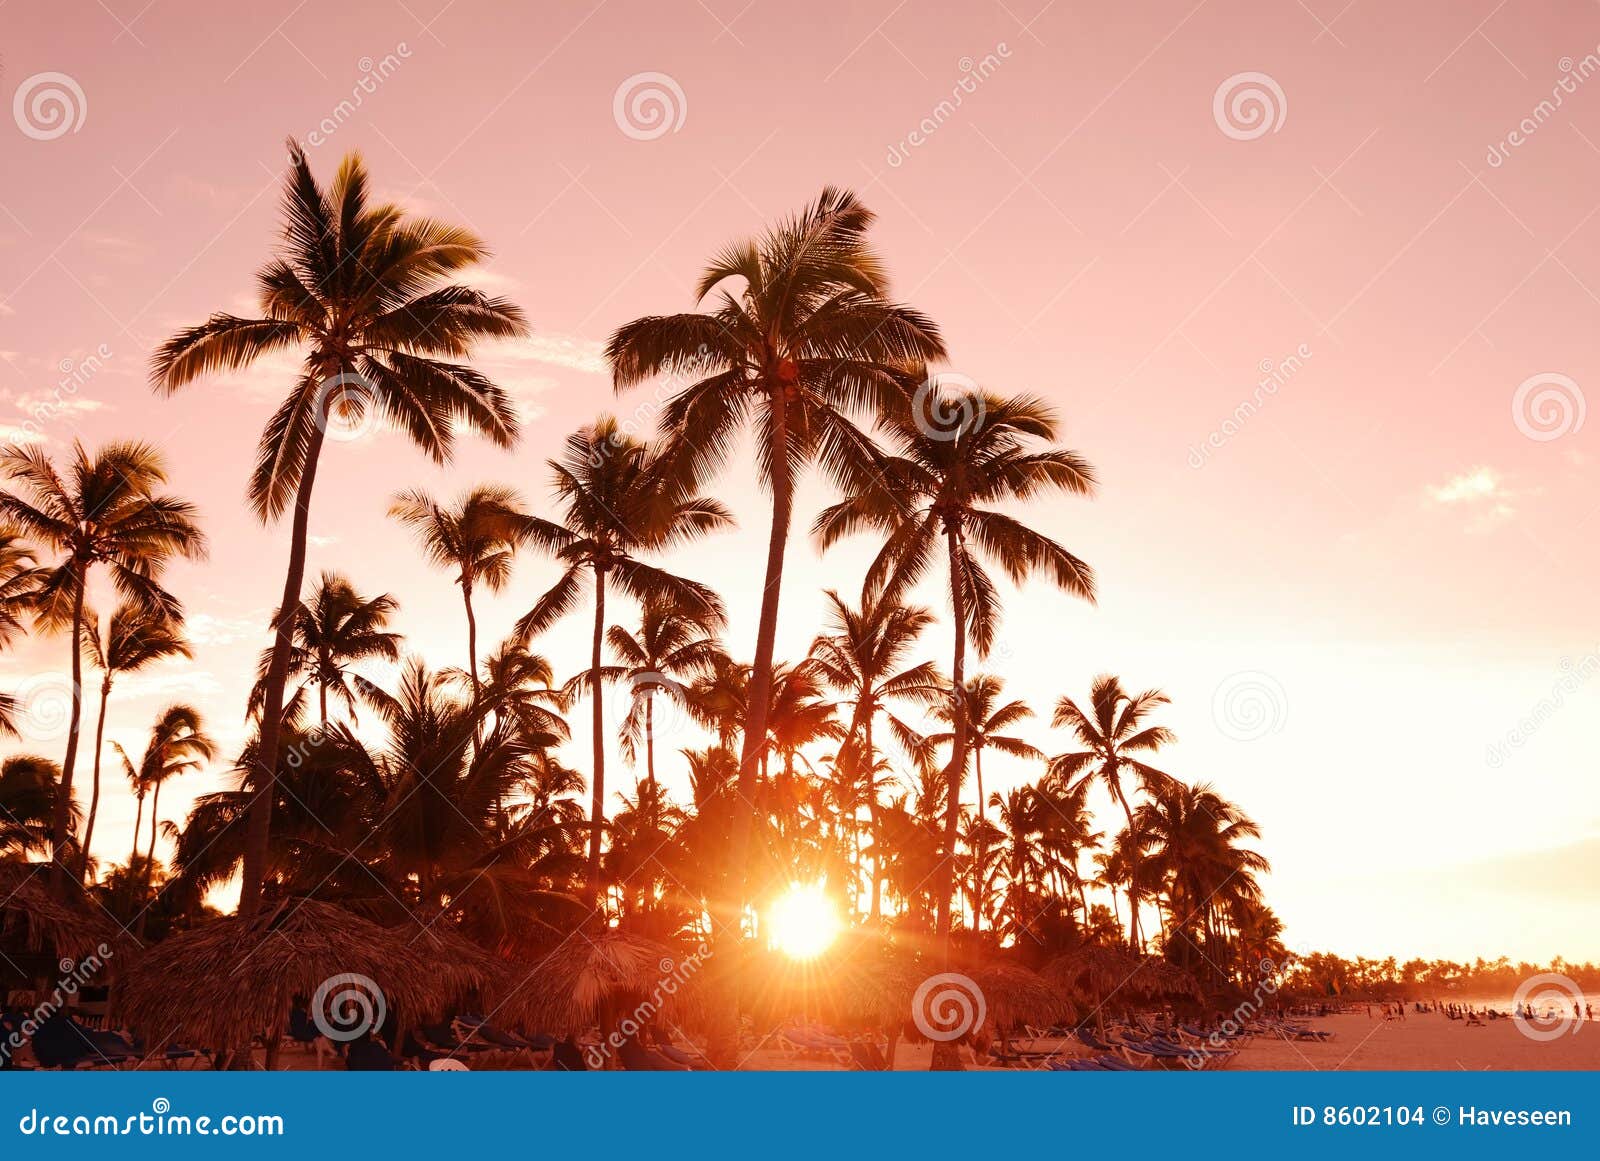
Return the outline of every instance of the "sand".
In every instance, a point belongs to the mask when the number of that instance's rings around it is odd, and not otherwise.
[[[1524,1034],[1512,1020],[1494,1020],[1479,1028],[1435,1014],[1408,1013],[1404,1021],[1386,1021],[1375,1016],[1370,1018],[1362,1012],[1304,1021],[1312,1028],[1334,1031],[1336,1037],[1327,1043],[1290,1041],[1258,1037],[1244,1047],[1231,1066],[1233,1070],[1295,1070],[1527,1070],[1600,1069],[1600,1022],[1581,1022],[1554,1039],[1539,1041]]]

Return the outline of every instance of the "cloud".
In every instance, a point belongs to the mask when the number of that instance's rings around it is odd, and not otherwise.
[[[479,358],[486,363],[539,363],[597,375],[607,375],[608,371],[604,356],[604,342],[558,332],[541,332],[522,339],[500,341],[481,345],[478,349]]]
[[[1501,473],[1489,466],[1481,466],[1451,477],[1441,485],[1429,485],[1424,489],[1426,500],[1431,507],[1461,511],[1470,516],[1466,530],[1474,532],[1487,531],[1511,519],[1517,512],[1516,500],[1530,493],[1513,489]]]
[[[243,640],[262,640],[265,635],[266,617],[220,617],[205,613],[193,613],[185,619],[186,635],[193,644],[208,646],[224,646]]]

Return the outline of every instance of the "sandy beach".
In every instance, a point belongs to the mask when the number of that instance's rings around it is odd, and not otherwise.
[[[1528,1037],[1511,1020],[1494,1020],[1479,1028],[1440,1015],[1409,1013],[1404,1021],[1384,1021],[1374,1011],[1372,1018],[1361,1012],[1307,1021],[1312,1028],[1332,1030],[1336,1037],[1328,1042],[1300,1042],[1258,1037],[1243,1049],[1231,1068],[1267,1070],[1428,1070],[1451,1069],[1480,1070],[1537,1070],[1600,1069],[1600,1022],[1579,1023],[1577,1030],[1543,1042]]]

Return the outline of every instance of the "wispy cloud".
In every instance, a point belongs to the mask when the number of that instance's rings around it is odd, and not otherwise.
[[[479,348],[480,358],[487,363],[538,363],[598,375],[608,374],[602,341],[558,332],[538,332],[527,338],[486,344]]]
[[[1487,531],[1512,519],[1517,513],[1516,500],[1530,493],[1514,489],[1500,472],[1489,466],[1479,466],[1451,477],[1443,483],[1425,487],[1425,496],[1429,505],[1436,508],[1460,511],[1470,517],[1466,529],[1474,533]]]

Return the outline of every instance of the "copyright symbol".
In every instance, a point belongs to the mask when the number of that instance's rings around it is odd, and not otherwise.
[[[1441,1126],[1446,1125],[1450,1122],[1451,1114],[1449,1109],[1444,1106],[1437,1106],[1433,1111],[1433,1119],[1436,1124]]]

